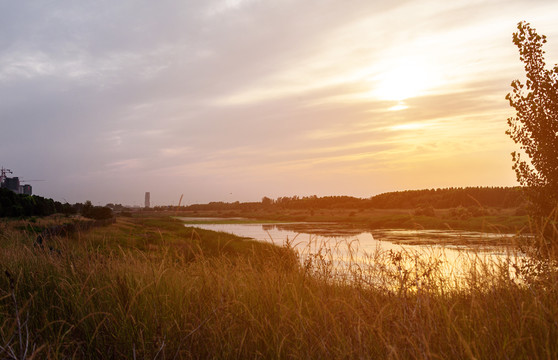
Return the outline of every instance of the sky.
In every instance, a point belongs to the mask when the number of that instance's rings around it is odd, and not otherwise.
[[[33,186],[34,194],[72,203],[90,200],[97,205],[112,203],[143,206],[144,192],[151,192],[151,205],[177,204],[183,194],[182,205],[215,201],[260,201],[262,197],[344,195],[366,197],[389,191],[448,187],[516,185],[510,154],[517,147],[505,133],[508,117],[515,115],[505,98],[512,80],[526,77],[511,35],[520,21],[527,21],[549,40],[545,45],[547,66],[558,63],[558,1],[514,1],[442,0],[430,1],[316,0],[228,0],[0,1],[0,164]]]

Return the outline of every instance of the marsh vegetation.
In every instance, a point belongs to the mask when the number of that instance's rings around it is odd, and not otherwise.
[[[372,253],[364,262],[347,264],[345,275],[337,274],[327,255],[327,248],[309,255],[301,262],[300,255],[288,243],[282,246],[245,240],[232,235],[184,227],[182,223],[167,216],[118,217],[117,224],[50,240],[59,253],[33,247],[35,233],[14,227],[11,221],[2,221],[0,261],[5,271],[0,278],[0,349],[2,358],[120,358],[124,359],[233,358],[552,358],[558,357],[558,272],[552,257],[526,257],[523,262],[514,263],[514,277],[509,266],[493,267],[479,260],[471,264],[459,282],[447,282],[436,258],[408,259],[412,254],[390,251]]]

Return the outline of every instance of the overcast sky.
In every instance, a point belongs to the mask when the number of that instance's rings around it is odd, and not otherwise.
[[[514,115],[505,98],[513,79],[525,77],[512,36],[518,22],[525,19],[550,41],[545,45],[547,65],[558,63],[558,1],[415,1],[315,0],[6,1],[0,0],[0,163],[22,179],[46,181],[31,182],[35,194],[69,202],[143,204],[144,192],[151,191],[152,205],[176,204],[183,193],[185,204],[214,201],[259,201],[263,196],[346,195],[368,197],[385,191],[456,186],[515,186],[510,154],[516,147],[505,134],[507,117]]]

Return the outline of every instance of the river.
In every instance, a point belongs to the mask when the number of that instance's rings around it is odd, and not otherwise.
[[[511,263],[519,255],[510,245],[518,239],[512,234],[495,234],[469,231],[449,230],[417,230],[395,229],[367,230],[345,224],[333,223],[249,223],[244,219],[227,219],[188,217],[180,219],[188,226],[209,230],[229,233],[242,237],[282,245],[288,242],[301,254],[301,259],[306,259],[321,251],[327,253],[331,261],[335,262],[338,268],[349,262],[365,263],[380,253],[403,253],[409,259],[416,262],[418,258],[429,261],[441,260],[444,273],[458,275],[467,270],[472,262],[478,261],[498,267],[503,262]]]

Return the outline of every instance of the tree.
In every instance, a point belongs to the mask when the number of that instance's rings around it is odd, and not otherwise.
[[[519,48],[520,60],[525,64],[526,78],[525,84],[516,79],[511,83],[512,91],[505,97],[516,112],[516,116],[508,118],[509,129],[505,132],[520,146],[520,151],[512,152],[513,167],[519,183],[526,188],[533,215],[538,216],[548,216],[558,205],[558,64],[549,70],[545,68],[543,45],[547,38],[543,35],[538,35],[535,29],[528,23],[520,22],[518,26],[518,31],[513,34],[513,42]],[[521,154],[528,156],[528,161],[523,160]]]
[[[108,207],[94,206],[92,205],[91,201],[87,200],[83,206],[81,210],[82,216],[93,219],[98,220],[108,219],[113,217],[112,209]]]

